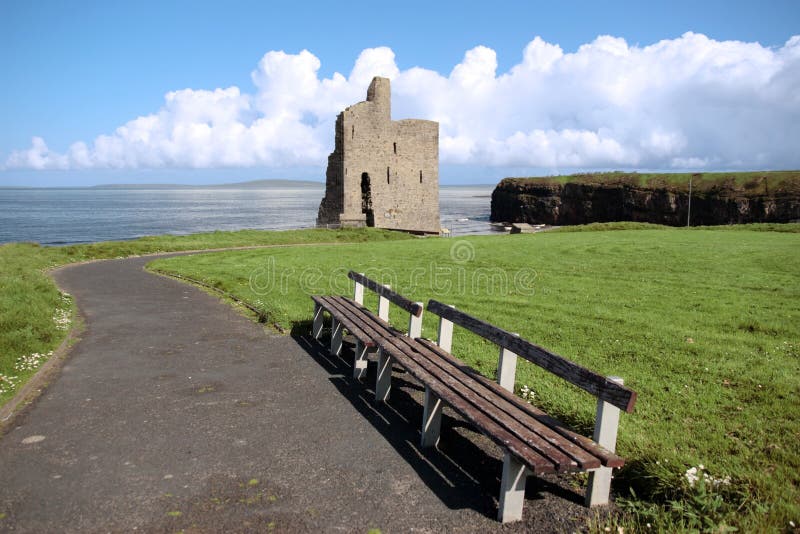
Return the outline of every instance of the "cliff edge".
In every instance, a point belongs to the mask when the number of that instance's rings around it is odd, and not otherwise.
[[[505,178],[494,189],[491,202],[491,220],[498,222],[522,222],[534,224],[563,225],[586,224],[596,222],[632,221],[677,226],[686,226],[689,213],[690,185],[691,181],[691,225],[718,225],[760,222],[786,223],[800,220],[800,170],[738,173],[669,174],[607,173],[535,178]]]

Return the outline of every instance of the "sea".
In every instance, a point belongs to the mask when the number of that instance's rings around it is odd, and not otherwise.
[[[17,242],[33,242],[53,246],[113,240],[128,240],[150,235],[183,235],[202,232],[249,229],[274,230],[310,228],[315,226],[318,207],[325,191],[321,183],[320,187],[210,188],[75,188],[0,188],[0,243]],[[479,186],[441,186],[440,191],[440,210],[442,227],[448,229],[452,235],[482,234],[493,232],[489,222],[492,185]]]

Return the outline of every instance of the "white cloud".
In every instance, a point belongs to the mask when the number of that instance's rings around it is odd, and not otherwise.
[[[243,95],[237,86],[212,91],[188,89],[168,93],[160,111],[131,121],[89,143],[76,142],[63,154],[51,152],[42,138],[35,137],[30,148],[13,152],[4,163],[7,168],[49,169],[186,167],[323,166],[333,143],[335,115],[346,106],[363,99],[370,80],[375,74],[392,78],[394,118],[427,118],[440,122],[441,163],[546,168],[603,168],[694,169],[747,167],[800,168],[800,90],[800,35],[776,49],[738,41],[715,41],[701,34],[690,33],[644,47],[630,45],[620,38],[601,36],[570,54],[536,36],[523,51],[521,61],[506,72],[498,74],[496,51],[480,45],[468,51],[448,75],[418,67],[400,71],[392,50],[384,47],[362,50],[348,76],[336,73],[329,78],[319,78],[320,60],[307,50],[295,55],[276,50],[265,54],[251,76],[257,91]]]

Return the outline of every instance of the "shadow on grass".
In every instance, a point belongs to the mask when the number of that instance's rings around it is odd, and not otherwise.
[[[294,324],[292,335],[301,347],[330,375],[329,380],[353,406],[415,470],[423,481],[449,509],[470,508],[490,518],[496,518],[502,466],[502,450],[446,406],[443,411],[440,442],[436,449],[422,449],[419,445],[423,406],[424,388],[396,365],[392,377],[391,397],[387,403],[376,403],[374,399],[374,386],[376,378],[376,365],[371,354],[366,380],[360,381],[352,377],[353,347],[345,335],[341,357],[331,356],[328,349],[329,331],[325,329],[319,341],[310,337],[310,321]],[[576,504],[583,504],[583,493],[565,486],[552,478],[528,477],[525,499],[541,501],[546,493]]]

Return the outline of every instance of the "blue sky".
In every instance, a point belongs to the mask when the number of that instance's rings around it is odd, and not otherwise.
[[[548,173],[607,168],[719,169],[800,167],[789,146],[773,148],[773,141],[751,151],[725,148],[730,142],[696,117],[709,112],[708,121],[751,134],[768,130],[797,139],[798,102],[789,91],[799,79],[796,47],[786,43],[800,32],[800,1],[751,2],[348,2],[83,2],[0,0],[0,185],[74,185],[115,182],[215,182],[272,177],[323,179],[325,156],[333,142],[332,120],[341,102],[363,100],[366,85],[353,71],[357,64],[397,78],[395,116],[406,111],[442,122],[442,182],[492,182],[506,174]],[[238,158],[229,154],[197,159],[207,145],[133,146],[130,139],[114,137],[115,130],[140,117],[160,117],[157,133],[170,142],[177,119],[164,95],[183,90],[184,105],[208,106],[235,100],[237,121],[250,129],[254,119],[297,113],[299,123],[315,126],[296,135],[298,146],[312,144],[314,149],[286,157],[293,146],[287,141],[279,153],[263,132],[241,137],[240,143],[264,142],[263,148]],[[280,109],[263,101],[279,87],[271,73],[279,66],[288,77],[313,74],[320,87],[307,98],[327,105],[292,104]],[[567,102],[555,98],[588,77],[574,65],[583,60],[610,74],[587,85]],[[600,84],[653,67],[628,85],[642,84],[637,92],[607,94]],[[536,52],[538,76],[502,81],[503,75],[525,67],[524,50]],[[709,57],[672,87],[676,57]],[[724,86],[752,76],[764,72],[764,82],[743,92]],[[512,101],[520,112],[508,111],[494,119],[493,105],[500,97]],[[225,134],[230,119],[217,115],[198,119]],[[429,100],[433,89],[452,93],[456,108]],[[663,78],[658,101],[642,97],[653,92],[642,79]],[[96,141],[104,135],[115,138],[112,156]],[[239,90],[208,101],[208,92],[231,88]],[[349,83],[329,89],[335,73],[340,73]],[[608,117],[585,118],[598,108],[608,108]],[[458,65],[472,78],[454,80]],[[263,60],[269,51],[284,51],[289,59],[275,56]],[[651,50],[646,47],[665,40],[673,45]],[[681,121],[670,117],[669,109],[681,109]],[[467,106],[479,119],[458,115]],[[702,85],[701,98],[686,89]],[[559,116],[553,111],[583,102]],[[413,66],[425,69],[425,76],[414,76]],[[85,150],[69,149],[77,142],[85,143]],[[598,36],[613,36],[621,41],[598,40]],[[554,59],[549,56],[555,45],[561,49]],[[728,46],[734,40],[750,46]],[[773,86],[786,91],[773,96]],[[541,45],[529,46],[539,36]]]

